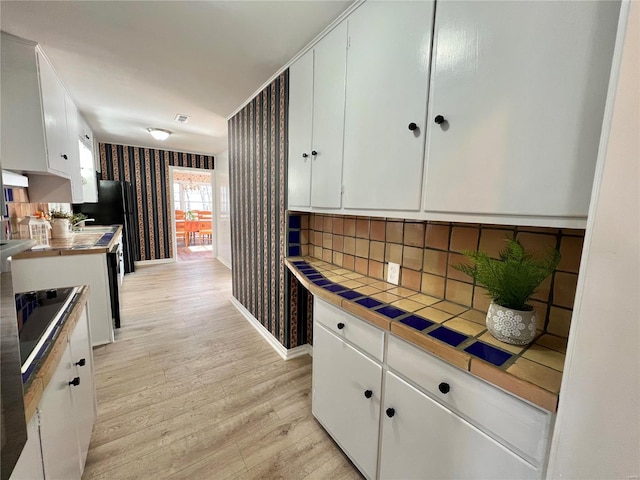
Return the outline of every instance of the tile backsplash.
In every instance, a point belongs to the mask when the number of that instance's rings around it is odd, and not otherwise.
[[[584,236],[584,230],[477,224],[431,222],[320,214],[292,213],[289,218],[297,217],[290,226],[289,237],[289,256],[308,255],[374,278],[385,279],[388,261],[401,265],[400,282],[401,286],[483,311],[487,311],[490,301],[484,288],[474,284],[473,279],[451,267],[466,260],[458,251],[466,249],[482,250],[495,257],[505,245],[505,238],[516,238],[527,248],[542,255],[551,248],[558,248],[563,257],[555,273],[542,283],[531,302],[544,322],[539,325],[547,332],[564,337],[568,336]]]

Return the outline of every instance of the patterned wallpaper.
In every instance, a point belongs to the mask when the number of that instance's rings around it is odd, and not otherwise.
[[[306,342],[307,331],[306,322],[299,324],[298,315],[307,300],[305,290],[297,285],[283,263],[286,245],[286,218],[285,213],[286,197],[288,94],[288,69],[277,78],[229,121],[229,155],[232,233],[233,296],[287,349]]]
[[[137,211],[135,228],[137,228],[140,240],[136,260],[153,260],[173,257],[172,227],[173,210],[170,206],[169,166],[197,168],[213,170],[215,157],[195,154],[104,143],[99,143],[102,176],[103,180],[117,180],[131,182],[136,192]]]
[[[542,283],[530,302],[538,313],[537,317],[545,322],[540,326],[547,332],[563,337],[568,336],[584,239],[584,230],[497,225],[413,221],[409,220],[313,214],[298,214],[301,218],[299,245],[300,252],[353,271],[379,279],[385,279],[388,261],[401,265],[400,285],[404,287],[486,312],[490,302],[485,289],[475,284],[472,278],[452,268],[457,263],[465,262],[465,258],[458,251],[482,249],[495,259],[504,247],[506,238],[516,238],[535,254],[542,255],[552,247],[559,249],[562,259],[556,271]]]

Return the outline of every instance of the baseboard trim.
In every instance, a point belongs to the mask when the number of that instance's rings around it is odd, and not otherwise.
[[[312,355],[312,350],[311,346],[307,344],[295,347],[291,349],[286,349],[253,315],[234,297],[230,297],[231,302],[236,308],[247,320],[254,328],[285,361],[304,355]]]
[[[152,260],[136,261],[134,263],[135,266],[143,266],[154,265],[170,263],[174,263],[176,259],[172,258],[167,258],[169,259],[156,259]]]
[[[231,264],[221,257],[219,256],[215,258],[217,259],[217,260],[230,270],[232,270],[232,268]]]

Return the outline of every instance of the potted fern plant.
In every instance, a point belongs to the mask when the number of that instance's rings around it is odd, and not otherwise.
[[[525,249],[518,240],[507,239],[507,246],[499,253],[499,259],[493,259],[484,252],[467,250],[459,252],[471,260],[472,265],[458,264],[453,267],[470,276],[480,285],[486,288],[492,300],[487,313],[487,328],[494,337],[506,343],[518,345],[526,345],[532,342],[536,333],[536,319],[534,309],[528,302],[539,286],[548,276],[554,272],[560,260],[560,253],[555,249],[550,250],[543,259],[535,259],[533,254]]]

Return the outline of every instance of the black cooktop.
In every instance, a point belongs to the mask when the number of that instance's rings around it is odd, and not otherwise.
[[[16,308],[19,330],[19,338],[21,362],[21,370],[24,384],[27,381],[37,360],[43,357],[57,337],[72,304],[77,287],[62,288],[21,293],[15,294]]]

